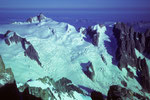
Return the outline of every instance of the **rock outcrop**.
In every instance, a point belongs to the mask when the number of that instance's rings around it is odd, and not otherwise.
[[[68,93],[68,95],[73,97],[72,91],[75,91],[81,94],[84,94],[82,90],[73,84],[72,81],[66,78],[63,78],[57,81],[56,82],[55,87],[56,85],[56,90],[60,91],[58,92]]]
[[[30,59],[35,60],[41,67],[41,62],[39,61],[39,57],[37,52],[34,48],[32,44],[31,43],[27,49],[26,49],[24,53],[26,57],[27,55]]]
[[[108,92],[108,95],[107,100],[136,100],[134,99],[143,100],[148,100],[148,97],[145,96],[145,97],[128,89],[124,88],[121,87],[117,85],[112,85],[114,86],[110,86],[110,88]]]
[[[97,29],[93,29],[93,27],[89,27],[87,30],[87,35],[89,35],[92,41],[92,43],[94,46],[98,46],[99,38],[100,34],[101,33],[97,32]]]
[[[107,63],[105,57],[104,58],[103,54],[101,54],[101,58],[103,62],[107,65]]]
[[[85,74],[86,76],[92,80],[94,80],[94,78],[95,72],[93,67],[92,62],[88,61],[90,62],[84,63],[79,64],[82,66],[82,70]]]
[[[21,43],[23,50],[24,48],[24,53],[26,57],[27,55],[30,59],[35,60],[41,67],[41,61],[40,63],[38,53],[30,42],[25,39],[27,38],[23,38],[20,36],[15,32],[8,30],[4,35],[5,39],[5,43],[9,46],[11,43],[15,42],[17,45],[17,43]]]
[[[0,55],[0,87],[4,86],[5,84],[9,83],[9,84],[14,82],[15,80],[14,81],[14,76],[12,71],[11,68],[9,68],[5,69],[5,65]]]
[[[134,34],[134,32],[133,28],[130,27],[122,23],[118,23],[114,26],[113,31],[115,36],[117,40],[118,47],[116,53],[116,58],[119,62],[118,65],[120,69],[122,68],[126,68],[128,64],[131,66],[136,66],[137,58],[135,52],[135,42],[133,38]]]
[[[91,94],[91,96],[92,100],[104,100],[104,98],[102,94],[102,93],[96,91],[92,91]]]
[[[97,25],[89,27],[86,31],[87,31],[87,35],[91,38],[92,43],[94,46],[98,46],[99,42],[99,39],[101,38],[99,38],[101,34],[101,33],[106,31],[105,26],[104,26],[97,24]]]
[[[150,54],[150,29],[147,29],[147,30],[144,35],[145,37],[145,47],[144,52],[148,54],[146,55]]]
[[[150,92],[150,77],[147,63],[146,62],[145,57],[144,59],[138,58],[136,54],[135,49],[137,49],[140,53],[148,55],[150,54],[149,51],[149,44],[148,44],[150,40],[150,31],[147,31],[144,33],[135,32],[133,28],[123,23],[116,23],[118,24],[114,25],[113,31],[115,36],[117,40],[118,47],[116,53],[116,58],[118,61],[118,66],[120,69],[125,68],[126,68],[128,72],[130,77],[133,78],[134,76],[133,74],[129,72],[128,68],[128,64],[129,65],[133,67],[136,67],[137,72],[139,73],[138,75],[139,81],[141,85],[145,91]]]
[[[5,65],[1,56],[0,54],[0,72],[3,72],[5,69]]]
[[[143,89],[143,91],[149,92],[150,94],[150,78],[148,66],[144,57],[143,59],[139,58],[138,58],[137,71],[139,83],[140,83]]]
[[[67,79],[68,78],[63,78],[55,82],[51,77],[50,79],[47,75],[46,77],[37,79],[36,81],[30,81],[25,84],[24,85],[19,87],[20,92],[26,91],[26,89],[30,92],[28,93],[42,99],[43,100],[63,100],[64,98],[63,99],[63,94],[67,94],[68,97],[71,98],[75,99],[76,97],[74,96],[74,92],[76,92],[80,94],[84,95],[83,91],[79,88],[76,86],[72,84],[71,80]]]

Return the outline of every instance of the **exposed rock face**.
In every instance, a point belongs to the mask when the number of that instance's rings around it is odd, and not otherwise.
[[[54,81],[48,77],[43,77],[45,78],[41,78],[37,80],[38,82],[36,85],[35,83],[33,87],[33,85],[29,85],[33,82],[35,81],[30,81],[24,84],[23,86],[19,87],[19,91],[21,92],[25,91],[29,91],[27,92],[31,95],[35,95],[34,96],[42,99],[43,100],[49,100],[49,98],[52,98],[50,100],[55,100],[56,99],[52,91],[48,86],[48,85],[51,86],[55,83],[53,83]],[[42,85],[47,87],[42,88],[44,87],[38,86],[40,85],[42,84]]]
[[[144,36],[145,34],[145,52],[148,54],[150,54],[150,29],[149,29],[145,32]]]
[[[125,87],[127,87],[127,83],[125,81],[121,81],[121,84]]]
[[[40,22],[46,19],[47,19],[41,12],[39,15],[31,18],[27,19],[27,22],[33,23],[36,22]]]
[[[37,62],[41,67],[41,61],[40,63],[38,54],[34,48],[32,44],[25,50],[24,54],[25,52],[25,57],[26,55],[31,59],[37,61]]]
[[[148,98],[146,97],[144,97],[132,91],[125,88],[123,88],[117,85],[112,85],[114,86],[111,86],[108,92],[108,95],[107,100],[135,100],[135,98],[141,100],[148,100]]]
[[[55,82],[51,77],[50,79],[47,75],[46,77],[37,79],[36,81],[40,82],[39,83],[39,84],[33,84],[36,86],[32,86],[31,83],[35,81],[33,81],[27,82],[27,83],[20,87],[19,88],[20,92],[26,91],[26,89],[30,92],[28,93],[37,97],[39,97],[43,100],[57,100],[59,98],[60,100],[63,99],[62,95],[65,94],[71,98],[74,98],[75,100],[74,94],[75,90],[77,93],[83,94],[81,95],[84,95],[83,91],[79,88],[76,86],[72,84],[71,80],[67,79],[68,78],[63,78]],[[40,84],[43,84],[44,87],[40,87],[39,85]]]
[[[141,85],[145,91],[150,92],[150,76],[148,71],[148,66],[145,59],[137,58],[135,51],[136,48],[140,53],[145,54],[150,54],[149,51],[149,44],[148,44],[150,40],[150,31],[146,31],[145,33],[141,33],[135,32],[133,28],[128,26],[123,23],[116,23],[118,24],[114,25],[113,31],[115,36],[117,40],[118,47],[116,53],[116,58],[118,61],[118,66],[121,70],[123,67],[127,69],[128,72],[130,77],[132,78],[134,77],[133,73],[130,73],[127,66],[129,65],[133,67],[136,67],[137,72],[141,74],[138,74],[139,80],[139,81]]]
[[[122,23],[118,23],[114,26],[113,31],[115,36],[117,40],[118,47],[116,53],[116,58],[119,62],[118,64],[119,68],[123,68],[124,67],[126,68],[128,64],[131,66],[136,66],[136,62],[137,58],[135,52],[135,42],[133,38],[134,32],[133,28],[129,27],[126,25]]]
[[[94,46],[98,46],[99,42],[100,37],[99,39],[101,32],[105,32],[106,29],[104,28],[106,27],[98,24],[97,25],[89,27],[86,31],[87,31],[87,35],[91,38],[92,43]]]
[[[3,72],[5,70],[5,66],[2,58],[0,54],[0,72]]]
[[[37,52],[34,48],[32,44],[28,41],[27,42],[26,38],[22,38],[21,36],[17,35],[18,34],[9,30],[4,34],[5,38],[5,42],[8,46],[9,45],[14,42],[17,44],[17,43],[21,43],[23,50],[24,48],[24,53],[26,57],[27,55],[30,59],[35,60],[41,67],[41,62],[39,61],[39,57]]]
[[[92,43],[94,46],[98,46],[98,45],[99,39],[98,41],[100,33],[95,30],[93,30],[90,26],[87,31],[87,33],[90,37],[92,41]]]
[[[115,86],[111,86],[108,93],[108,98],[106,99],[111,100],[132,100],[133,98],[133,93],[130,91],[126,89],[116,85]]]
[[[90,62],[84,63],[79,64],[82,66],[82,70],[85,74],[85,75],[91,79],[92,81],[94,78],[95,72],[93,67],[92,62],[88,61]]]
[[[5,66],[3,61],[0,55],[0,87],[4,86],[6,83],[13,83],[14,81],[14,76],[12,71],[11,68],[9,68],[5,69]]]
[[[101,57],[104,63],[107,65],[107,63],[105,57],[104,58],[103,54],[101,54]]]
[[[24,87],[23,93],[26,93],[34,96],[38,98],[41,98],[43,100],[49,100],[50,96],[52,100],[53,100],[56,98],[54,96],[49,89],[43,89],[39,87],[35,87],[25,86]],[[19,90],[20,90],[20,89],[19,88]],[[52,99],[52,98],[53,98],[54,99]]]
[[[147,91],[145,92],[150,92],[150,78],[148,66],[145,59],[146,58],[142,59],[138,58],[138,62],[137,66],[138,68],[137,73],[139,77],[139,81],[143,88],[143,90]]]
[[[104,98],[102,94],[102,93],[94,91],[91,93],[91,96],[92,100],[104,100]]]
[[[69,94],[67,95],[73,96],[72,91],[75,91],[79,93],[84,94],[82,90],[76,86],[72,84],[72,81],[66,78],[63,78],[57,81],[56,82],[56,90],[60,91],[58,92],[63,92],[63,93],[67,92]]]
[[[47,18],[41,13],[37,16],[39,21],[40,22],[45,19]]]

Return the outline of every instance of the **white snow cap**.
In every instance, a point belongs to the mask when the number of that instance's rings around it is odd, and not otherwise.
[[[98,25],[91,26],[91,28],[92,30],[97,32],[100,33],[104,33],[106,31],[106,27],[104,25],[96,24]]]

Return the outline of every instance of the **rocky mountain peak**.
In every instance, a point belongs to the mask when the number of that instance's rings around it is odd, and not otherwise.
[[[45,17],[41,12],[40,14],[34,17],[29,17],[31,18],[27,19],[27,22],[32,23],[41,22],[47,19],[47,17]]]
[[[92,41],[92,43],[94,46],[98,46],[100,37],[101,33],[102,34],[106,31],[106,27],[102,25],[96,24],[98,25],[90,26],[87,30],[87,35],[89,35]]]

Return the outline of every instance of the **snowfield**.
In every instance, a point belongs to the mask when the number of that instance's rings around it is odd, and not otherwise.
[[[41,66],[35,61],[26,56],[24,56],[24,52],[22,48],[21,43],[12,43],[8,46],[3,39],[0,39],[0,53],[5,63],[6,67],[12,68],[15,78],[18,83],[24,83],[31,79],[35,80],[40,77],[49,76],[56,81],[64,77],[70,79],[74,84],[92,89],[93,90],[99,91],[106,95],[111,85],[118,85],[123,86],[120,82],[125,80],[128,84],[127,88],[131,89],[136,92],[141,93],[140,91],[141,87],[139,83],[134,79],[127,77],[126,69],[120,70],[117,66],[112,63],[113,56],[109,54],[107,49],[105,46],[105,42],[110,42],[110,48],[113,43],[110,38],[111,38],[112,33],[109,29],[109,24],[108,26],[98,25],[92,26],[92,29],[100,33],[99,42],[98,48],[84,38],[86,36],[82,32],[78,32],[75,27],[67,23],[61,22],[57,22],[49,18],[45,18],[39,22],[34,16],[34,21],[33,19],[31,24],[31,22],[15,22],[11,24],[3,25],[0,26],[0,34],[5,34],[9,30],[16,32],[20,36],[24,38],[32,44],[37,52],[40,58]],[[86,76],[82,70],[81,63],[87,63],[88,61],[92,62],[93,68],[95,72],[94,79],[92,80]],[[40,83],[35,81],[35,83],[28,83],[31,85],[38,84]],[[42,88],[46,88],[41,82]],[[80,97],[79,100],[83,100]],[[134,69],[133,70],[134,73]]]

